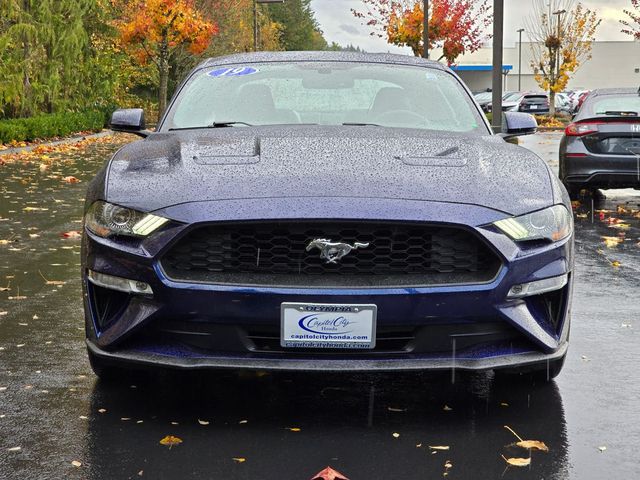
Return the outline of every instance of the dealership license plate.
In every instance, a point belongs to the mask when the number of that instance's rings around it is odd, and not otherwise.
[[[371,349],[375,347],[375,341],[377,306],[372,305],[331,304],[281,303],[281,346],[295,348],[365,349]]]

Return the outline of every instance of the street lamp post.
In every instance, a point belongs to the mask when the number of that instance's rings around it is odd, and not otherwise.
[[[504,0],[494,0],[493,15],[494,13],[493,24],[493,55],[492,78],[492,126],[495,133],[500,133],[502,126],[502,79],[503,53],[503,34],[504,12]]]
[[[429,0],[424,0],[423,7],[424,18],[423,19],[423,57],[428,60],[429,54],[428,50],[429,46],[428,38],[429,32],[428,22],[429,16]]]
[[[556,65],[556,78],[559,78],[560,70],[560,62],[561,40],[561,16],[567,12],[564,9],[553,12],[553,15],[557,16],[557,40],[558,44],[556,50],[556,57],[555,61]],[[550,106],[550,111],[555,113],[555,95],[553,92],[550,96],[550,103],[554,103]]]
[[[522,57],[522,34],[525,30],[522,28],[517,30],[517,32],[519,35],[519,48],[518,65],[519,63],[518,70],[518,91],[522,91],[521,82]]]
[[[254,51],[258,51],[258,38],[259,34],[258,21],[258,4],[280,4],[285,3],[285,0],[254,0],[253,5],[253,9],[254,23],[253,27],[254,45]]]

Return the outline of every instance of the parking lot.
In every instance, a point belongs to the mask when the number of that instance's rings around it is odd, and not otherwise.
[[[597,203],[588,198],[575,205],[577,261],[570,349],[566,367],[556,381],[542,386],[525,383],[495,383],[491,374],[457,376],[454,384],[450,375],[243,375],[219,374],[140,376],[124,384],[99,383],[90,371],[85,352],[79,271],[81,215],[85,185],[112,151],[124,140],[120,137],[66,155],[67,159],[52,163],[9,164],[0,167],[0,466],[0,479],[215,478],[306,480],[329,465],[352,480],[369,479],[486,478],[542,479],[631,478],[639,471],[636,448],[640,441],[640,415],[636,404],[640,394],[639,288],[640,280],[640,192],[629,190],[608,191],[606,200]],[[545,133],[522,139],[522,145],[536,152],[556,169],[559,133]],[[505,426],[524,439],[544,441],[550,452],[534,452],[529,468],[508,467],[503,458],[528,456],[512,444],[519,440]],[[183,441],[170,447],[159,442],[169,434]]]

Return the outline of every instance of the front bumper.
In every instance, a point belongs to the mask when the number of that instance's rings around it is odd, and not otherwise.
[[[573,262],[573,238],[552,244],[540,244],[522,248],[495,230],[472,227],[500,256],[503,266],[495,279],[484,284],[381,288],[322,288],[254,287],[177,282],[166,277],[157,261],[186,226],[176,224],[152,236],[139,245],[98,238],[85,231],[83,262],[87,343],[91,353],[107,362],[193,369],[206,368],[297,370],[436,370],[454,367],[466,370],[477,370],[541,364],[561,357],[566,352],[570,311],[571,273]],[[373,351],[309,351],[274,347],[273,331],[280,330],[280,306],[283,302],[373,304],[378,306],[378,331],[390,337]],[[145,282],[153,289],[153,296],[137,295],[121,296],[123,307],[113,309],[110,320],[101,325],[97,318],[94,287],[85,278],[88,270]],[[485,225],[503,218],[502,214],[478,207],[439,204],[436,208],[413,208],[405,203],[403,211],[407,221],[435,221],[423,212],[433,212],[462,224],[473,218],[476,225]],[[562,275],[569,275],[569,284],[549,302],[541,296],[507,301],[507,294],[511,286]],[[389,219],[397,219],[399,208],[378,208],[377,212],[387,212]],[[210,218],[206,207],[198,209],[199,214]],[[166,212],[167,216],[180,219],[180,214]],[[551,301],[554,314],[545,311]],[[406,338],[406,343],[398,342],[396,337]]]
[[[557,350],[550,354],[531,352],[498,355],[491,357],[474,359],[438,358],[421,358],[359,359],[355,358],[341,359],[312,359],[279,358],[213,357],[183,357],[144,352],[133,349],[123,349],[111,352],[101,349],[87,339],[87,346],[90,353],[104,362],[118,366],[145,367],[162,367],[183,370],[204,370],[208,369],[233,370],[280,371],[360,372],[375,371],[379,372],[404,371],[441,371],[454,369],[464,371],[478,371],[503,369],[515,367],[535,370],[565,356],[568,348],[568,342],[562,343]]]

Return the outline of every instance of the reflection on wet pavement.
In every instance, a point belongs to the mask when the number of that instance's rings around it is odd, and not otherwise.
[[[491,374],[457,375],[453,386],[448,375],[248,375],[206,374],[137,376],[120,385],[98,382],[89,370],[84,349],[79,274],[79,239],[72,233],[80,230],[84,188],[97,169],[125,139],[120,137],[88,145],[86,152],[73,151],[21,164],[0,165],[0,479],[212,478],[269,479],[307,479],[329,464],[353,480],[448,478],[515,478],[548,479],[631,478],[638,471],[635,448],[640,442],[640,421],[636,403],[640,395],[640,345],[638,338],[640,263],[640,196],[632,190],[607,192],[608,198],[599,204],[587,198],[575,205],[577,265],[571,348],[565,369],[556,382],[546,385],[495,382]],[[530,468],[507,468],[502,457],[529,457],[528,452],[512,445],[518,440],[503,426],[507,425],[523,438],[544,441],[550,452],[533,452]],[[557,134],[530,137],[525,144],[547,158],[557,149]],[[179,437],[183,443],[170,448],[159,443],[167,434]],[[429,446],[448,446],[450,450],[432,450]],[[68,183],[66,177],[76,177],[80,183]]]

